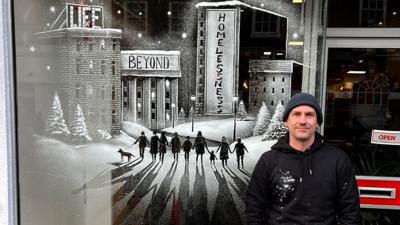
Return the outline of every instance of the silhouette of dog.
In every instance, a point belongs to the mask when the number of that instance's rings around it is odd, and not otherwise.
[[[132,161],[131,160],[131,157],[135,157],[134,155],[128,152],[123,151],[121,148],[116,152],[119,152],[121,156],[121,161],[123,161],[123,157],[126,156],[128,158],[128,162]]]

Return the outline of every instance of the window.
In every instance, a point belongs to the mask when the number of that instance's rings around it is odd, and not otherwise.
[[[170,103],[166,102],[165,107],[166,110],[170,110]]]
[[[282,77],[282,82],[285,82],[285,77]]]
[[[112,91],[111,96],[112,94],[112,100],[115,101],[116,99],[116,90],[115,86],[112,86]]]
[[[105,60],[101,60],[101,75],[105,75],[106,71],[106,61]]]
[[[113,39],[112,44],[112,46],[113,50],[117,50],[117,40]]]
[[[103,51],[105,50],[105,41],[106,40],[102,39],[100,45],[100,50]]]
[[[125,2],[125,14],[124,12],[125,20],[125,27],[129,30],[133,29],[135,31],[147,31],[147,2],[133,1],[129,1]]]
[[[274,101],[272,99],[271,104],[271,106],[274,106]]]
[[[170,4],[170,8],[171,14],[169,18],[169,23],[170,31],[182,31],[184,27],[182,26],[185,24],[184,21],[186,18],[184,17],[186,4],[185,2],[171,2]]]
[[[78,99],[80,98],[81,86],[78,84],[76,84],[75,87],[75,98]]]
[[[252,35],[254,37],[263,37],[268,36],[277,35],[279,26],[279,17],[262,11],[253,11]]]
[[[112,75],[116,75],[116,61],[112,61],[111,65],[112,63],[111,67]]]
[[[275,82],[275,77],[274,78],[273,76],[272,81]]]
[[[142,98],[142,94],[139,90],[137,93],[137,98]]]
[[[78,58],[77,57],[75,65],[76,69],[76,73],[78,76],[81,72],[81,60],[82,59]]]
[[[170,98],[170,92],[168,91],[167,90],[165,98]]]
[[[384,14],[386,9],[386,0],[362,0],[361,3],[361,20],[360,22],[362,27],[376,27],[383,26],[385,22]]]
[[[88,45],[88,50],[90,51],[94,51],[94,49],[95,43],[93,42],[89,42]]]
[[[151,117],[154,121],[156,119],[156,115],[153,111],[153,113],[151,113]]]
[[[284,88],[283,89],[282,87],[281,92],[284,93]]]
[[[151,104],[151,109],[156,109],[156,104],[157,103],[153,102]]]
[[[266,93],[266,87],[263,88],[263,93]]]
[[[275,88],[272,88],[272,92],[273,94],[275,90],[273,89]]]
[[[114,109],[116,108],[112,109],[112,124],[116,124],[117,122],[116,109]]]

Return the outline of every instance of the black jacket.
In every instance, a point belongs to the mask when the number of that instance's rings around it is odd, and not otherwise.
[[[322,225],[358,225],[360,217],[359,197],[351,162],[345,153],[337,148],[322,142],[322,136],[316,133],[315,141],[310,148],[303,152],[296,151],[288,143],[288,135],[278,140],[276,144],[272,146],[271,150],[263,154],[259,160],[253,172],[247,192],[246,207],[247,224],[252,225],[300,224],[305,225],[315,224]]]

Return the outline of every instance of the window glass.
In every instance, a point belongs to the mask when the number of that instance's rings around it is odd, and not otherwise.
[[[275,140],[262,141],[266,128],[261,133],[253,134],[261,108],[265,106],[272,117],[281,103],[286,105],[291,95],[301,91],[304,69],[311,66],[302,64],[308,56],[316,53],[317,49],[310,50],[307,43],[317,46],[311,38],[310,30],[304,22],[313,13],[305,13],[305,1],[234,1],[162,0],[70,0],[62,1],[40,0],[32,1],[14,0],[16,90],[20,197],[20,225],[143,224],[245,224],[244,198],[249,180],[258,159],[265,150],[249,146],[253,139],[259,143],[253,146],[272,145]],[[177,161],[170,155],[171,143],[167,148],[162,162],[159,155],[153,159],[149,153],[164,150],[150,141],[154,130],[159,138],[164,131],[169,142],[176,131],[182,145],[187,135],[193,144],[198,131],[202,131],[210,150],[216,151],[223,135],[232,146],[238,138],[250,140],[243,165],[238,170],[235,158],[228,162],[229,170],[216,163],[216,167],[210,166],[208,154],[196,166],[195,151],[191,151],[189,159],[185,161],[182,150]],[[148,143],[140,138],[142,130],[147,138]]]
[[[394,27],[400,27],[400,16],[399,18],[400,2],[397,0],[356,0],[352,1],[340,0],[330,0],[328,8],[329,8],[328,15],[328,27],[369,27],[373,28]]]

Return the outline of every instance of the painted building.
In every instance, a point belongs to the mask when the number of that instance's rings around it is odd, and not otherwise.
[[[109,133],[119,133],[121,126],[121,86],[120,63],[120,42],[122,31],[118,29],[109,29],[103,28],[102,13],[102,8],[97,6],[88,6],[72,4],[67,4],[66,8],[60,15],[49,30],[44,32],[38,33],[37,36],[42,41],[55,44],[45,46],[55,52],[56,62],[54,69],[56,71],[56,90],[59,96],[67,125],[73,118],[77,105],[79,104],[83,112],[85,118],[86,126],[90,136],[95,137],[98,135],[98,130],[103,130]]]
[[[137,50],[135,51],[122,51],[121,56],[122,70],[121,70],[123,86],[123,119],[129,121],[141,124],[151,129],[160,129],[172,126],[177,118],[178,108],[178,82],[181,75],[180,52],[176,51]]]
[[[256,116],[264,100],[270,111],[273,111],[280,101],[285,107],[291,95],[291,76],[293,72],[293,62],[288,60],[250,60],[249,64],[250,80],[249,109],[249,113]]]

